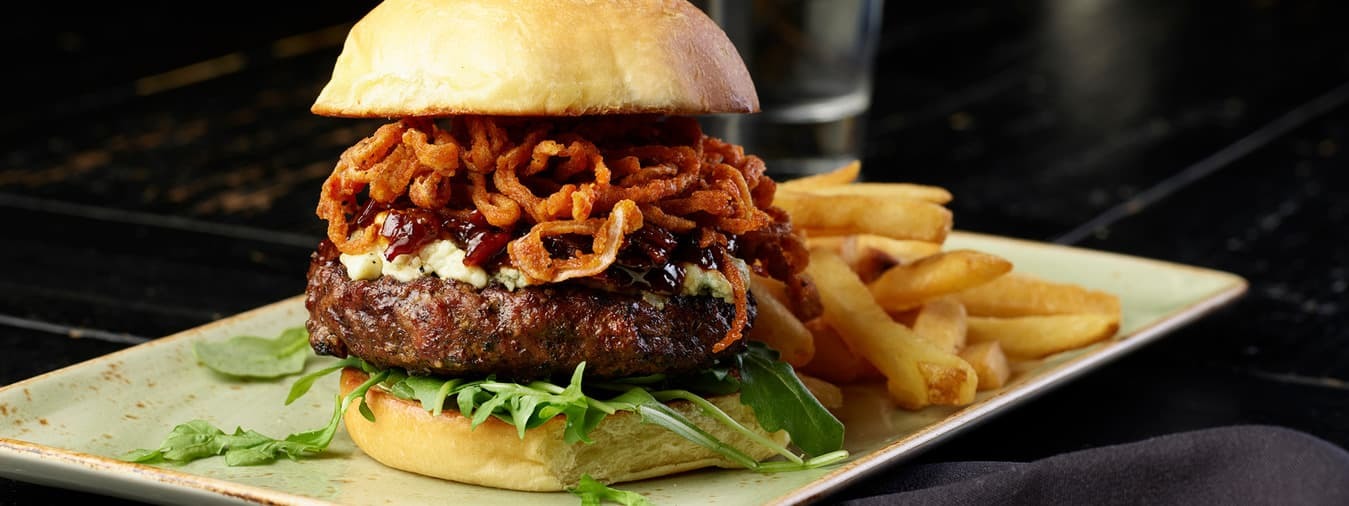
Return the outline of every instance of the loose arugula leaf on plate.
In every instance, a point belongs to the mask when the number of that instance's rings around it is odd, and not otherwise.
[[[568,489],[568,492],[580,497],[582,506],[598,506],[606,502],[611,502],[626,506],[651,506],[653,503],[643,496],[635,492],[619,490],[609,487],[587,475],[583,475],[576,487]]]
[[[226,433],[204,420],[196,420],[176,426],[157,450],[137,450],[124,456],[124,460],[143,463],[166,461],[182,463],[224,454],[227,465],[234,466],[254,465],[270,463],[282,455],[292,459],[321,452],[326,446],[304,442],[277,440],[253,431],[237,428],[233,434]]]
[[[194,354],[201,363],[212,370],[231,376],[245,378],[277,378],[301,372],[310,353],[307,331],[302,326],[287,329],[274,339],[252,336],[238,336],[219,342],[196,342],[193,346]]]
[[[278,440],[254,431],[237,428],[233,434],[227,433],[204,420],[196,420],[176,426],[155,450],[139,449],[123,455],[122,460],[141,463],[154,463],[164,461],[183,463],[224,454],[227,465],[234,466],[258,465],[270,463],[283,456],[293,460],[320,453],[325,450],[338,430],[342,415],[350,404],[360,398],[364,406],[364,396],[368,389],[387,378],[389,373],[385,372],[375,375],[345,396],[336,396],[334,412],[326,426],[317,429],[290,435],[284,439]]]

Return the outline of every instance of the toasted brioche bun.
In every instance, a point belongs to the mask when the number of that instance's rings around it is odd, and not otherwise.
[[[568,444],[562,439],[565,423],[561,416],[526,432],[522,440],[515,427],[493,418],[472,429],[469,419],[450,409],[434,417],[417,402],[402,400],[376,387],[367,392],[365,400],[375,416],[375,422],[368,421],[355,409],[348,409],[343,417],[349,434],[364,452],[389,467],[469,484],[526,491],[559,491],[576,485],[583,474],[607,483],[646,479],[706,467],[741,467],[717,454],[656,425],[643,423],[637,414],[623,412],[607,417],[590,435],[593,443]],[[692,403],[680,402],[670,406],[719,439],[759,460],[774,455],[743,436],[722,427],[701,413]],[[751,409],[740,404],[738,394],[708,399],[734,419],[782,444],[787,440],[786,432],[766,433],[756,423]],[[343,395],[359,386],[369,377],[359,369],[345,368],[340,376]]]
[[[688,114],[756,112],[760,105],[747,68],[723,31],[700,10],[683,0],[385,0],[351,29],[330,80],[311,109],[316,114],[347,117],[394,117],[463,115],[575,115],[634,113]]]

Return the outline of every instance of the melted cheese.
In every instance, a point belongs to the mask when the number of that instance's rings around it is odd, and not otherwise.
[[[346,267],[349,278],[353,280],[365,280],[388,276],[403,282],[408,282],[427,275],[434,275],[443,279],[450,279],[470,284],[479,289],[486,287],[491,281],[495,281],[510,290],[531,284],[532,280],[517,269],[506,266],[491,274],[481,267],[465,265],[466,252],[449,240],[438,240],[428,244],[418,251],[416,255],[408,254],[399,255],[389,262],[378,250],[354,255],[342,254],[339,260]]]

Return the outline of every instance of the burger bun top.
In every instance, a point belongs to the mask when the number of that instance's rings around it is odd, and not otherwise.
[[[701,11],[684,0],[386,0],[356,23],[348,35],[331,77],[311,109],[315,114],[344,117],[391,117],[467,115],[552,116],[641,113],[692,115],[711,113],[743,113],[759,111],[758,98],[746,67],[724,32]]]

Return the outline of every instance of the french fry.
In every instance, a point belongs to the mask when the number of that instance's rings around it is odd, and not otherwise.
[[[844,242],[854,236],[848,235],[831,235],[829,236],[810,236],[806,238],[806,244],[809,249],[826,249],[838,253]]]
[[[940,187],[907,183],[856,183],[836,185],[819,185],[813,186],[804,184],[787,187],[788,191],[797,191],[820,196],[861,196],[878,197],[888,199],[896,199],[900,198],[915,199],[944,205],[952,201],[952,194],[947,190]]]
[[[875,250],[883,252],[902,264],[907,264],[941,252],[941,243],[913,240],[904,240],[871,234],[857,234],[850,237],[854,248]]]
[[[974,344],[964,348],[960,351],[959,356],[972,366],[978,377],[978,390],[983,391],[1002,387],[1010,377],[1011,372],[1009,362],[997,341],[989,341]]]
[[[759,341],[778,351],[782,360],[794,366],[802,366],[811,361],[815,352],[814,337],[781,301],[762,287],[763,283],[751,278],[751,289],[757,302],[758,314],[747,336],[751,340]]]
[[[765,296],[770,296],[776,299],[784,305],[788,303],[787,289],[784,283],[776,279],[764,276],[751,272],[751,290],[756,297]]]
[[[1010,271],[1013,265],[1001,257],[972,250],[954,250],[927,257],[911,264],[896,266],[888,270],[870,284],[870,291],[880,305],[889,311],[900,311],[917,307],[927,302],[946,295],[962,291],[988,282]]]
[[[960,303],[949,297],[943,297],[922,305],[917,312],[911,327],[915,333],[942,349],[954,354],[966,345],[966,313],[964,308]]]
[[[869,283],[886,270],[898,264],[907,264],[940,252],[941,244],[926,241],[894,239],[872,234],[852,234],[835,236],[812,237],[807,239],[807,244],[811,249],[822,248],[838,254],[863,281]]]
[[[815,352],[811,361],[799,369],[801,372],[836,383],[852,383],[864,378],[868,369],[875,369],[866,360],[852,352],[833,329],[820,318],[804,323],[814,336]]]
[[[894,402],[907,409],[916,409],[931,405],[961,405],[973,402],[978,377],[970,365],[955,355],[944,351],[913,333],[910,329],[892,320],[870,295],[869,290],[836,254],[823,250],[813,250],[807,272],[816,281],[824,311],[822,318],[835,330],[850,349],[856,350],[885,375],[888,390]]]
[[[826,409],[833,410],[837,410],[843,407],[844,395],[841,389],[837,386],[829,382],[798,372],[797,375],[804,385]]]
[[[844,185],[854,182],[860,174],[860,161],[855,160],[845,165],[832,171],[785,181],[778,184],[779,189],[794,189]]]
[[[971,316],[967,318],[967,339],[973,343],[995,341],[999,342],[1004,352],[1012,359],[1030,359],[1041,358],[1056,353],[1085,346],[1106,339],[1115,334],[1119,326],[1119,317],[1115,315],[1090,313],[1069,315],[1027,316],[1007,318]]]
[[[1119,315],[1121,310],[1118,297],[1108,293],[1087,289],[1077,285],[1047,281],[1030,275],[1013,272],[982,285],[968,289],[956,295],[957,299],[965,305],[968,313],[975,316],[1018,317],[1023,316],[1092,313]]]
[[[870,252],[883,253],[898,263],[909,263],[940,252],[943,245],[939,243],[915,240],[903,240],[872,234],[812,236],[806,239],[807,246],[812,249],[827,249],[843,256],[846,262],[849,256]]]
[[[832,172],[779,184],[774,203],[789,213],[796,228],[804,232],[812,260],[806,270],[823,307],[823,316],[802,325],[812,338],[813,358],[796,369],[806,375],[837,383],[884,380],[892,401],[904,409],[918,409],[932,405],[962,405],[972,403],[976,391],[1000,388],[1037,358],[1087,345],[1113,336],[1120,325],[1120,300],[1114,295],[1010,272],[1013,264],[1001,257],[972,250],[940,251],[951,226],[950,192],[943,188],[913,184],[856,183],[860,166],[854,163]],[[785,308],[793,308],[785,284],[765,278],[751,289],[762,298],[776,298]],[[794,342],[802,338],[799,330],[773,332],[787,333]],[[777,309],[770,307],[762,312],[772,315]]]
[[[901,262],[889,254],[881,250],[860,245],[856,235],[849,235],[840,243],[836,252],[849,266],[852,271],[856,273],[863,282],[869,282],[880,276],[884,272]]]
[[[775,196],[774,204],[782,208],[790,214],[795,227],[806,229],[810,236],[845,235],[856,233],[869,233],[900,239],[909,239],[941,243],[952,227],[952,212],[941,205],[921,200],[904,198],[896,199],[868,196],[811,195],[807,193],[779,189]]]

